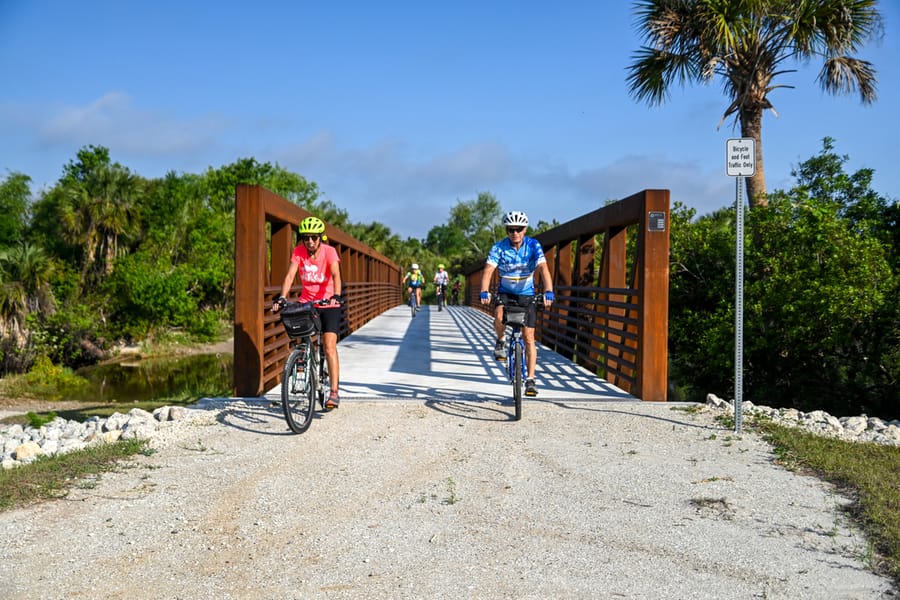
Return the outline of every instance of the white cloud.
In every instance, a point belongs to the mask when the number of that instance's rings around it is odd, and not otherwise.
[[[193,119],[158,111],[140,110],[130,95],[113,91],[85,104],[48,108],[8,104],[0,106],[0,122],[14,135],[29,134],[40,143],[44,162],[55,152],[53,170],[72,158],[79,147],[89,144],[110,147],[113,159],[148,177],[162,176],[166,171],[190,172],[224,165],[240,157],[253,157],[262,162],[274,162],[317,183],[326,198],[345,210],[355,222],[381,221],[401,236],[425,237],[429,228],[445,222],[455,202],[475,199],[479,192],[493,192],[505,209],[523,209],[537,220],[564,222],[603,205],[609,199],[620,199],[647,188],[668,188],[673,198],[695,208],[701,216],[733,202],[734,184],[722,171],[704,170],[699,163],[661,155],[635,154],[605,162],[603,158],[594,158],[598,165],[573,170],[563,158],[550,152],[526,155],[501,142],[492,139],[472,140],[461,146],[424,154],[421,141],[397,136],[383,138],[362,146],[351,147],[330,129],[322,129],[285,141],[289,123],[280,128],[206,115]]]
[[[473,200],[482,191],[493,192],[505,209],[518,208],[526,211],[537,220],[564,222],[601,206],[609,199],[621,199],[645,189],[662,188],[671,190],[673,203],[679,201],[697,209],[698,215],[706,214],[733,202],[734,181],[723,174],[706,172],[697,162],[680,161],[661,156],[628,156],[594,168],[572,172],[563,161],[550,157],[518,157],[505,145],[490,141],[477,142],[434,156],[416,158],[400,140],[382,140],[366,148],[341,149],[333,135],[321,131],[302,144],[282,154],[281,164],[317,182],[327,197],[349,212],[351,220],[359,222],[380,221],[403,237],[425,237],[429,228],[447,221],[451,207],[459,201]]]
[[[197,152],[212,146],[229,125],[222,119],[212,116],[204,116],[198,119],[186,119],[155,111],[137,110],[131,97],[123,92],[110,92],[83,106],[64,106],[51,109],[37,109],[30,114],[31,120],[37,123],[37,136],[41,143],[48,146],[79,144],[84,145],[91,144],[105,146],[122,153],[138,156],[159,156]]]

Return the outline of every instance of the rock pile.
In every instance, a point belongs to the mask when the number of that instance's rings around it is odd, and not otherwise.
[[[165,433],[180,424],[189,424],[213,420],[217,411],[186,408],[182,406],[166,406],[157,409],[152,413],[136,408],[126,414],[114,413],[107,418],[92,417],[83,422],[58,417],[43,426],[38,427],[15,425],[0,426],[0,464],[5,470],[33,461],[39,456],[60,454],[100,444],[109,443],[122,439],[157,439]]]
[[[83,422],[58,418],[38,428],[19,425],[0,426],[0,465],[6,470],[35,460],[38,456],[59,454],[124,439],[147,439],[157,446],[165,443],[166,434],[183,425],[198,425],[214,423],[219,412],[227,407],[205,398],[206,403],[194,408],[179,406],[166,406],[157,409],[152,413],[136,408],[125,414],[115,413],[107,418],[92,417]],[[763,416],[783,425],[801,428],[816,434],[850,441],[879,443],[900,446],[900,420],[885,421],[876,417],[858,416],[837,418],[823,411],[802,412],[791,408],[775,409],[745,401],[742,405],[742,414],[750,417]],[[733,415],[733,404],[709,393],[706,404],[710,409]]]
[[[885,421],[879,418],[864,415],[838,418],[820,410],[805,413],[793,408],[783,408],[777,409],[765,406],[758,406],[745,400],[742,404],[742,415],[765,417],[781,425],[801,428],[814,434],[858,442],[870,442],[889,445],[900,446],[900,420]],[[735,413],[733,403],[719,398],[713,394],[707,394],[707,407],[731,414]]]

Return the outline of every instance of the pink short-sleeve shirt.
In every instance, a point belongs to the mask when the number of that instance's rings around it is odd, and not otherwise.
[[[292,253],[291,262],[298,265],[298,273],[302,286],[300,301],[305,302],[327,299],[334,295],[334,283],[331,273],[331,266],[341,261],[335,249],[331,246],[321,243],[315,257],[311,257],[303,244],[298,245]]]

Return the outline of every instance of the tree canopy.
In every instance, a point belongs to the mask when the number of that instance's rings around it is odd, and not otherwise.
[[[833,94],[857,93],[864,104],[876,100],[876,70],[872,64],[855,56],[865,42],[881,33],[883,23],[875,0],[662,0],[641,0],[636,3],[638,27],[646,43],[634,55],[626,77],[631,95],[638,100],[657,106],[667,99],[673,84],[707,83],[719,77],[728,102],[720,123],[732,116],[740,127],[742,137],[756,140],[755,172],[746,182],[751,208],[767,202],[763,156],[762,119],[765,109],[774,110],[772,91],[793,86],[778,83],[779,78],[794,71],[785,63],[806,63],[817,58],[823,62],[817,81],[824,91]]]

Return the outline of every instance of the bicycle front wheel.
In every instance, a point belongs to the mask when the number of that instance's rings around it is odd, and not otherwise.
[[[523,370],[524,369],[523,354],[523,346],[517,342],[514,349],[513,368],[513,388],[515,408],[515,420],[520,420],[522,415]]]
[[[416,299],[414,295],[410,298],[411,317],[415,317],[416,315],[416,307],[417,309]]]
[[[331,388],[327,359],[324,353],[321,349],[318,353],[319,370],[318,375],[318,398],[320,406],[324,409],[327,396],[330,392]]]
[[[282,404],[286,421],[291,431],[298,434],[305,432],[309,428],[313,416],[316,391],[314,365],[314,361],[309,360],[311,349],[309,343],[303,343],[291,353],[284,367],[281,384]]]

